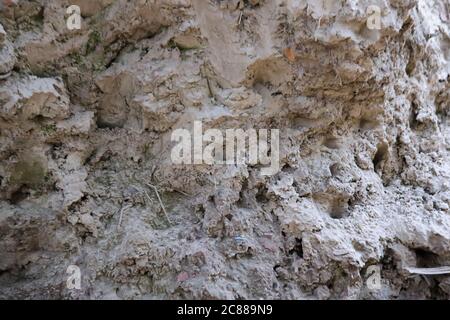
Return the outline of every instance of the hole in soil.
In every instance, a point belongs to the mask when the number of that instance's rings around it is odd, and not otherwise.
[[[289,164],[285,164],[282,168],[281,171],[284,172],[292,174],[295,172],[295,168],[291,167]]]
[[[415,101],[414,100],[411,104],[410,114],[409,119],[409,124],[411,129],[415,130],[419,130],[420,128],[421,123],[417,121],[417,116],[419,112],[419,107]]]
[[[339,219],[344,218],[349,216],[349,206],[348,202],[349,198],[348,196],[340,195],[334,195],[323,193],[317,193],[312,196],[313,200],[315,201],[317,205],[322,211],[327,213],[331,218],[335,219]]]
[[[422,268],[435,267],[439,265],[439,261],[438,260],[439,256],[432,252],[424,249],[418,249],[414,250],[416,256],[417,266],[417,267]]]
[[[296,253],[298,257],[303,258],[303,254],[302,239],[300,239],[296,238],[294,248],[289,251],[290,256],[291,255],[295,253]]]
[[[256,194],[256,198],[257,202],[264,203],[268,202],[268,199],[267,194],[268,190],[267,187],[263,186],[259,186],[261,187],[258,187],[258,190]]]
[[[382,162],[386,160],[388,156],[388,146],[386,143],[382,143],[377,146],[377,151],[373,159],[373,165],[375,170],[378,170]]]
[[[239,200],[237,201],[237,205],[240,207],[245,208],[249,208],[251,205],[249,200],[248,191],[248,180],[244,180],[242,184],[241,191],[240,189],[239,196]]]
[[[341,219],[346,217],[349,215],[348,210],[348,202],[343,199],[337,199],[332,203],[331,207],[330,214],[329,212],[331,218],[336,219]]]
[[[408,76],[411,76],[416,68],[416,61],[417,61],[414,53],[411,47],[410,50],[410,56],[408,62],[406,66],[405,71]]]
[[[29,193],[24,186],[22,186],[16,191],[12,193],[10,199],[9,199],[11,204],[15,205],[26,199],[30,194]]]

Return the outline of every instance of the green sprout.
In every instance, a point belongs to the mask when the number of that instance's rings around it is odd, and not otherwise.
[[[99,43],[101,43],[101,35],[99,31],[95,30],[89,34],[89,38],[86,47],[86,52],[87,54],[93,52],[96,48]]]
[[[50,124],[42,126],[42,130],[46,135],[50,135],[56,132],[57,129],[55,124]]]

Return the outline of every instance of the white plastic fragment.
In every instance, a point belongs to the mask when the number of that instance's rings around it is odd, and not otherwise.
[[[426,268],[406,267],[405,269],[409,272],[413,274],[428,275],[437,275],[450,274],[450,266],[442,266],[444,267]]]

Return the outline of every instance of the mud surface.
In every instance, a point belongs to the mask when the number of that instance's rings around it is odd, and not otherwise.
[[[409,269],[450,266],[450,3],[446,0],[321,1],[317,0],[133,0],[9,1],[0,11],[0,298],[91,299],[356,299],[449,299],[450,275],[425,276],[411,273]],[[174,165],[171,160],[171,134],[175,128],[190,127],[194,120],[201,120],[205,128],[275,128],[280,130],[280,171],[271,176],[262,176],[257,165]],[[71,4],[79,5],[82,16],[81,30],[68,30],[66,8]],[[66,288],[68,265],[77,265],[81,271],[81,290]],[[369,5],[381,7],[381,29],[369,30],[366,25]],[[367,271],[372,265],[381,269],[381,285],[374,291],[367,286]],[[159,195],[168,215],[162,210]]]

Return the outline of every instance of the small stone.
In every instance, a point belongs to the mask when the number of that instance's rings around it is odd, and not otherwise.
[[[80,216],[80,220],[79,222],[87,228],[93,235],[95,238],[97,235],[97,227],[94,218],[89,214],[83,214]]]
[[[188,280],[189,278],[189,274],[186,272],[180,272],[182,273],[178,274],[177,279],[178,282],[183,282]]]
[[[77,216],[73,214],[71,215],[69,215],[67,219],[67,220],[70,224],[75,225],[77,222],[78,224],[79,219],[78,216]]]

